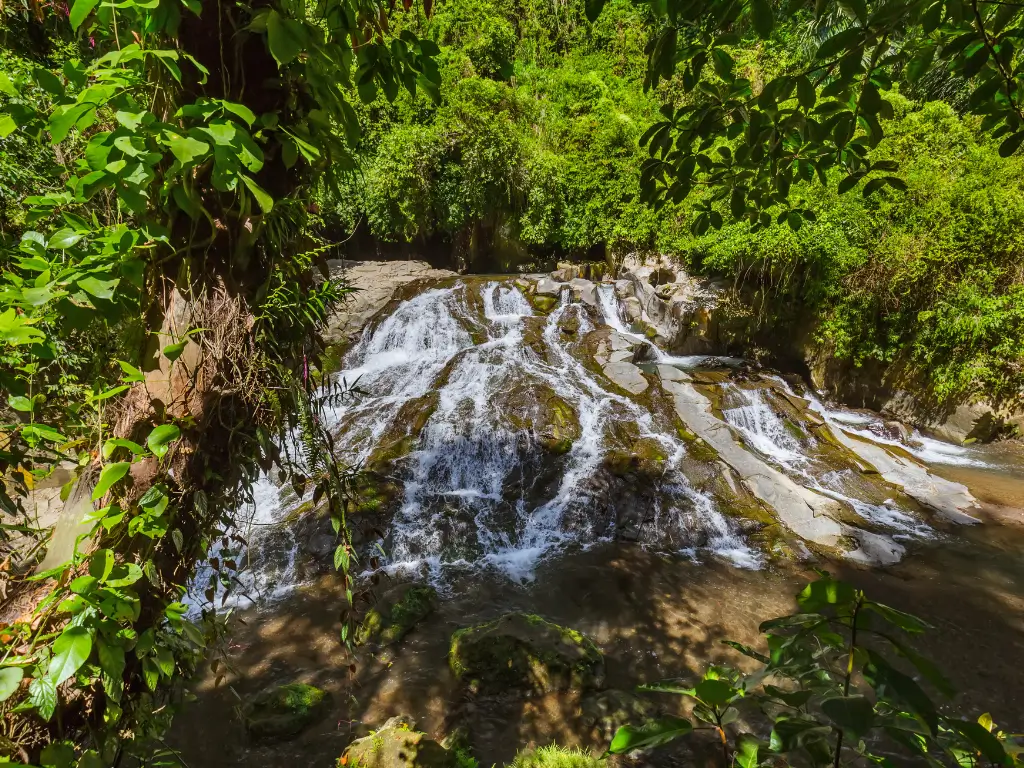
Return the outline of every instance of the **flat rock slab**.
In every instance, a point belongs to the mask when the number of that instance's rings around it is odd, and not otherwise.
[[[633,394],[639,394],[645,391],[649,385],[640,368],[629,362],[620,361],[616,362],[610,362],[603,367],[602,371],[611,381],[623,389]]]
[[[541,296],[558,297],[565,283],[555,281],[549,277],[544,277],[537,281],[536,288],[536,295]]]

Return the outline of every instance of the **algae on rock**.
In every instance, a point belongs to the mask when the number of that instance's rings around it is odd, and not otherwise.
[[[328,693],[314,686],[300,683],[291,683],[266,689],[251,699],[243,708],[243,713],[246,730],[253,739],[284,739],[296,736],[304,729],[324,716],[330,707],[331,699]]]
[[[488,623],[458,630],[452,637],[449,654],[451,668],[456,677],[469,683],[478,689],[501,690],[509,687],[530,689],[540,692],[574,689],[600,689],[604,680],[604,662],[602,653],[590,639],[577,631],[555,624],[535,615],[515,612]]]
[[[382,646],[390,645],[399,641],[421,621],[433,612],[437,592],[431,587],[419,584],[404,584],[390,589],[381,596],[378,602],[367,614],[358,628],[355,638],[356,645],[364,645],[372,642]]]

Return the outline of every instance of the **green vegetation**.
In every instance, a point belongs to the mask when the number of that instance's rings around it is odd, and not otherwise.
[[[253,698],[244,708],[246,729],[253,739],[270,739],[287,738],[295,735],[324,715],[331,702],[330,695],[315,686],[299,683],[292,683],[275,687],[264,691]]]
[[[970,82],[941,70],[916,84],[898,83],[880,91],[879,142],[866,133],[861,148],[893,180],[887,189],[836,192],[846,168],[800,166],[789,183],[787,201],[806,214],[792,221],[784,212],[752,228],[748,220],[729,224],[732,206],[713,185],[694,184],[689,198],[654,210],[641,194],[642,167],[649,153],[637,145],[667,99],[677,106],[693,103],[699,91],[686,92],[679,78],[645,91],[646,45],[655,27],[650,9],[622,0],[608,2],[592,27],[585,19],[585,2],[438,0],[430,20],[418,8],[399,14],[392,30],[411,29],[440,43],[441,102],[402,94],[392,105],[380,99],[360,110],[365,139],[359,150],[362,171],[319,194],[320,216],[328,232],[365,232],[382,241],[412,243],[413,250],[454,254],[455,262],[479,271],[548,268],[559,258],[620,256],[629,252],[670,254],[698,273],[728,277],[765,308],[767,321],[810,326],[825,356],[887,371],[888,380],[943,403],[976,395],[1011,403],[1024,386],[1024,217],[1024,158],[999,156],[1000,140],[982,131],[982,120],[927,98],[942,95],[959,108],[969,100]],[[761,42],[751,35],[726,47],[734,68],[756,90],[781,73],[811,62],[818,37],[810,12],[776,21],[771,37]],[[722,83],[709,63],[706,76]]]
[[[578,748],[568,748],[553,744],[548,746],[523,751],[518,754],[507,768],[601,768],[606,764],[603,759],[596,758]]]
[[[965,720],[933,701],[931,690],[948,700],[955,692],[941,670],[911,647],[910,638],[931,628],[917,617],[873,601],[852,586],[823,575],[797,594],[798,612],[761,623],[770,656],[729,640],[723,642],[761,665],[749,675],[723,665],[710,667],[693,686],[679,679],[640,687],[649,692],[683,696],[693,701],[693,719],[665,717],[619,728],[611,742],[608,753],[621,754],[643,749],[653,749],[700,730],[709,731],[720,748],[719,765],[752,768],[760,766],[835,766],[859,764],[894,765],[909,760],[929,766],[1020,766],[1024,753],[1019,734],[1003,733],[986,712],[975,721]],[[771,732],[767,740],[756,735]]]

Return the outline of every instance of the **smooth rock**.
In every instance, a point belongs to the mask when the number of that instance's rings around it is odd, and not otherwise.
[[[507,688],[525,688],[540,692],[575,689],[598,689],[603,685],[605,671],[603,655],[593,642],[583,634],[530,614],[510,613],[492,622],[460,630],[453,634],[449,654],[450,666],[456,677],[484,690],[501,691]]]
[[[623,389],[633,394],[640,394],[648,388],[648,383],[641,370],[630,362],[610,362],[601,369],[606,377]]]
[[[574,298],[587,304],[593,307],[597,306],[597,291],[596,286],[592,281],[580,278],[574,278],[568,282],[573,291]]]
[[[662,364],[657,366],[657,370],[661,379],[669,381],[690,381],[691,377],[684,371],[671,365],[666,365]]]
[[[557,282],[549,277],[544,277],[537,281],[536,286],[536,295],[541,296],[548,296],[557,298],[565,284],[564,282]]]
[[[611,351],[631,350],[639,344],[640,340],[626,336],[613,330],[608,333],[608,341]]]
[[[627,321],[631,323],[639,322],[643,316],[642,305],[640,300],[632,296],[622,300],[622,311]]]

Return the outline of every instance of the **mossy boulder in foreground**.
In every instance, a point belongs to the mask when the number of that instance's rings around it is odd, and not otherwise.
[[[254,739],[285,739],[293,737],[325,715],[331,704],[330,694],[314,686],[300,683],[291,683],[266,689],[252,698],[245,706],[243,711],[247,733]]]
[[[382,595],[375,606],[367,613],[357,632],[355,640],[357,645],[373,643],[384,647],[399,641],[418,623],[433,611],[437,592],[431,587],[415,583],[400,585],[389,590]]]
[[[560,626],[535,615],[511,612],[492,622],[459,630],[452,637],[449,655],[451,669],[458,678],[482,690],[499,690],[509,687],[526,688],[540,692],[573,689],[600,689],[604,679],[604,657],[591,640],[577,631]]]
[[[457,768],[457,758],[454,752],[446,749],[423,733],[413,730],[407,718],[397,717],[386,722],[381,729],[350,744],[337,764],[346,768]]]

